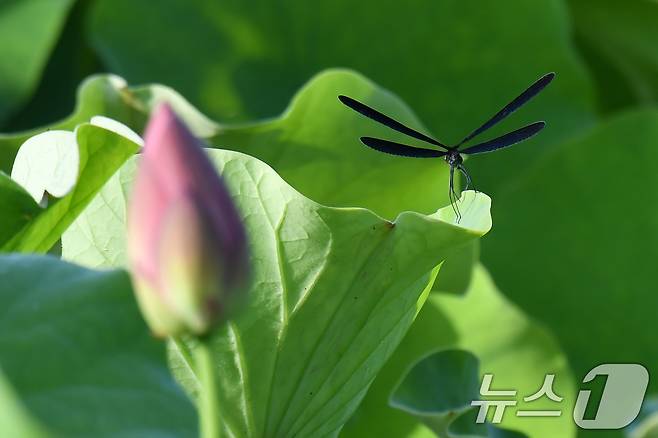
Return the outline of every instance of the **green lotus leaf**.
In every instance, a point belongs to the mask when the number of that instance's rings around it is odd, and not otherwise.
[[[244,219],[250,239],[254,273],[253,283],[245,311],[212,337],[224,426],[227,433],[238,436],[319,435],[336,433],[356,408],[371,382],[406,332],[426,298],[436,272],[434,268],[454,250],[484,234],[490,228],[489,197],[465,191],[463,202],[464,219],[457,226],[451,207],[446,207],[431,215],[404,211],[392,222],[365,209],[325,207],[304,197],[293,189],[267,165],[250,156],[230,151],[208,149],[209,156],[215,163]],[[135,158],[128,161],[103,189],[63,237],[63,256],[92,266],[116,266],[125,262],[125,205],[136,170]],[[180,381],[193,396],[197,392],[192,340],[179,340],[171,345],[172,367]]]
[[[414,364],[398,384],[391,395],[389,404],[393,407],[413,415],[428,426],[440,438],[528,438],[524,434],[499,428],[489,423],[476,421],[477,409],[471,406],[471,402],[480,399],[479,386],[478,360],[473,354],[463,350],[445,350],[430,354]]]
[[[411,416],[388,406],[389,397],[398,383],[417,360],[437,351],[457,349],[469,351],[480,360],[480,374],[489,373],[494,374],[492,389],[517,390],[517,407],[507,409],[500,426],[505,429],[519,431],[533,438],[574,437],[577,431],[570,415],[575,403],[574,379],[564,354],[553,337],[541,326],[529,319],[504,297],[483,267],[479,265],[474,271],[472,283],[464,296],[432,294],[398,348],[376,379],[358,410],[342,431],[342,438],[382,435],[419,438],[432,438],[434,433]],[[559,403],[544,398],[533,402],[524,402],[522,398],[533,394],[541,387],[546,374],[555,374],[553,390],[565,400]],[[521,418],[514,415],[517,409],[559,409],[564,413],[558,418]],[[461,427],[474,425],[468,416],[462,415]],[[450,404],[452,399],[442,399],[444,404]],[[460,397],[473,396],[472,391]]]
[[[109,437],[164,436],[194,437],[196,433],[196,415],[192,404],[168,372],[164,345],[151,336],[138,311],[128,277],[124,271],[93,271],[46,256],[2,255],[0,261],[0,377],[5,377],[0,382],[0,429],[5,437],[36,437],[51,436],[82,437]]]

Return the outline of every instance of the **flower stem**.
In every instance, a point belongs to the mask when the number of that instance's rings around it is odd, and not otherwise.
[[[199,343],[197,347],[197,362],[198,374],[201,385],[198,404],[201,438],[220,438],[222,433],[220,419],[220,407],[218,390],[211,346],[210,341],[207,339],[199,339]]]

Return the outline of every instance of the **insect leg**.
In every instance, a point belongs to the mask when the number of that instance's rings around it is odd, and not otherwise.
[[[455,202],[453,198],[453,193],[452,188],[449,188],[449,192],[448,192],[450,204],[452,209],[455,214],[455,217],[457,217],[457,211],[455,207]]]
[[[477,193],[477,189],[474,184],[470,176],[463,165],[459,165],[458,169],[459,169],[461,173],[465,176],[467,181],[466,188],[467,191],[469,187],[472,187],[475,192]]]
[[[448,196],[449,194],[449,201],[452,209],[456,216],[457,213],[454,206],[454,203],[452,195],[452,190],[449,189]]]
[[[450,199],[452,208],[456,215],[457,223],[459,223],[461,219],[461,214],[457,203],[458,199],[457,195],[454,188],[454,171],[455,167],[450,165],[449,195]]]

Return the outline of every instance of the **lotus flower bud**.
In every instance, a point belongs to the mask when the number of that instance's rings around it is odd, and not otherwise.
[[[128,254],[132,269],[133,284],[141,310],[154,333],[160,336],[169,336],[183,333],[204,334],[217,322],[226,319],[237,297],[245,285],[248,273],[246,234],[238,213],[223,183],[199,142],[176,116],[168,105],[162,105],[156,110],[147,127],[144,147],[130,201],[128,215]]]

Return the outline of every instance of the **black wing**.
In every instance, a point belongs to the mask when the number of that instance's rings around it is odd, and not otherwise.
[[[470,147],[458,152],[468,155],[489,152],[515,144],[525,140],[535,135],[545,127],[545,122],[542,121],[531,124],[519,129],[496,138]]]
[[[458,143],[457,147],[467,142],[499,122],[511,114],[527,102],[542,90],[552,81],[556,74],[551,72],[541,77],[516,98],[508,104],[484,124],[472,132],[460,142]]]
[[[450,149],[448,147],[436,140],[411,128],[410,128],[370,107],[347,96],[339,95],[338,97],[341,102],[350,108],[369,118],[397,131],[415,138],[446,149]]]
[[[413,147],[391,141],[369,137],[361,137],[360,139],[362,143],[371,148],[384,153],[401,156],[421,158],[426,158],[441,157],[447,154],[446,152],[435,150]]]

